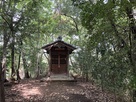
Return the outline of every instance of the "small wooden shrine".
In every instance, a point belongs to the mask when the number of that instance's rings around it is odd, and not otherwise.
[[[58,37],[58,39],[56,41],[46,45],[41,48],[47,51],[47,54],[49,54],[49,70],[51,74],[66,74],[70,73],[68,71],[69,58],[69,54],[71,54],[73,50],[77,49],[73,46],[61,40],[63,39],[60,37]]]

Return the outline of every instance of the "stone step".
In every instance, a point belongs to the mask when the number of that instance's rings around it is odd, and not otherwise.
[[[74,78],[70,76],[66,75],[51,75],[50,77],[46,77],[46,78],[40,80],[47,81],[64,81],[75,82],[77,80],[74,80]]]

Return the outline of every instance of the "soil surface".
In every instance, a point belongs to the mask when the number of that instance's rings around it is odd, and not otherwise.
[[[114,102],[114,95],[111,94],[107,92],[103,92],[99,87],[96,87],[96,85],[92,85],[91,83],[75,82],[40,82],[39,80],[31,79],[23,80],[18,84],[17,84],[10,86],[6,86],[5,89],[6,102]]]

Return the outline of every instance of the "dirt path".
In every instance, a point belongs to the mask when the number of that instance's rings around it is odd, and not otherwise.
[[[13,85],[12,87],[6,87],[6,102],[114,102],[114,96],[107,93],[102,92],[100,89],[89,83],[73,82],[41,82],[38,80],[22,80],[20,83],[20,84]]]

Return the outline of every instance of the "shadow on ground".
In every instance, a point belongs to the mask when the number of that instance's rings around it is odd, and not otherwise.
[[[14,85],[11,87],[7,87],[5,88],[6,96],[6,102],[114,102],[114,100],[113,95],[109,94],[106,93],[101,91],[101,89],[90,83],[72,82],[41,82],[38,80],[31,79],[27,80],[23,80],[18,84]]]

